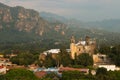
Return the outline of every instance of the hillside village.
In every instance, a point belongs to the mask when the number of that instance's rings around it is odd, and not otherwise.
[[[120,69],[120,68],[115,65],[116,64],[111,63],[110,58],[108,58],[108,55],[103,54],[99,52],[96,52],[97,48],[97,43],[95,39],[91,39],[91,38],[87,36],[86,35],[85,40],[80,39],[80,40],[77,44],[74,37],[72,36],[70,41],[71,41],[70,45],[70,49],[64,49],[63,51],[60,49],[52,49],[45,51],[44,50],[41,54],[40,52],[38,59],[40,63],[33,63],[29,65],[25,66],[26,65],[20,65],[16,64],[10,60],[10,59],[15,57],[19,55],[15,54],[12,53],[8,55],[5,55],[8,57],[6,57],[2,54],[0,54],[0,72],[1,74],[5,74],[10,71],[8,70],[19,68],[27,69],[33,71],[33,72],[37,77],[41,78],[47,74],[47,73],[52,72],[57,73],[58,76],[62,76],[62,72],[67,71],[77,71],[81,72],[85,74],[89,74],[91,73],[92,75],[96,75],[96,69],[99,68],[103,67],[107,69],[107,71],[117,71],[115,70],[119,71]],[[92,68],[92,69],[86,66],[81,67],[79,66],[75,68],[75,67],[72,66],[76,64],[74,64],[70,65],[70,62],[65,63],[62,64],[62,62],[60,62],[60,59],[62,57],[62,59],[64,63],[65,62],[64,59],[68,60],[72,59],[71,60],[75,61],[77,57],[78,56],[83,54],[87,54],[92,58],[93,62],[92,66],[91,64],[90,64]],[[49,63],[49,59],[53,61]],[[53,62],[57,62],[54,65],[53,64],[52,66]],[[77,66],[78,64],[80,62],[77,62]],[[61,55],[62,55],[61,57],[58,56]],[[47,63],[45,62],[47,59]],[[87,57],[86,61],[88,59]],[[86,65],[88,64],[87,62]],[[63,57],[62,56],[63,56],[65,56]]]
[[[11,7],[4,4],[0,2],[0,80],[120,80],[120,38],[119,27],[120,19],[110,20],[105,20],[96,22],[83,22],[79,20],[75,19],[69,19],[65,17],[50,13],[43,12],[39,12],[32,9],[27,9],[23,7],[19,6]],[[9,0],[5,1],[6,2],[10,3],[9,2]],[[79,16],[81,16],[80,13]],[[65,1],[60,1],[63,2]],[[90,36],[85,36],[88,35]]]

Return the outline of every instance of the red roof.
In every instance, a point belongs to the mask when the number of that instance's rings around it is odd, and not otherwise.
[[[62,67],[62,69],[61,67],[59,71],[78,71],[82,72],[86,72],[90,69],[86,69],[76,68],[66,67]]]
[[[39,72],[35,72],[35,75],[39,78],[40,78],[44,77],[47,73],[44,71],[37,71]]]
[[[0,66],[0,69],[4,68],[4,66]]]

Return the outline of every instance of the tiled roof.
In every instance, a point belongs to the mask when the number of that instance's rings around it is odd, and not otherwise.
[[[0,69],[4,68],[4,66],[0,66]]]
[[[60,51],[60,49],[49,49],[51,50],[44,51],[43,54],[47,55],[47,53],[58,54]],[[70,49],[66,49],[67,52],[70,52]]]
[[[44,77],[47,73],[44,71],[37,71],[39,72],[35,72],[35,75],[39,78],[40,78]]]
[[[81,71],[86,72],[90,69],[86,69],[76,68],[67,67],[63,67],[58,70],[60,71],[78,71],[83,72]]]

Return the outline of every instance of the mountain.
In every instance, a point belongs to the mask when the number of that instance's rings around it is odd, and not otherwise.
[[[59,22],[65,23],[67,20],[65,17],[52,13],[46,12],[40,12],[40,16],[44,19],[52,23]]]
[[[85,22],[75,19],[66,19],[65,17],[57,15],[58,14],[49,13],[45,12],[41,12],[40,15],[42,18],[48,21],[53,23],[58,21],[59,22],[65,23],[68,27],[77,27],[91,29],[91,28],[95,29],[93,28],[97,29],[109,31],[114,32],[119,32],[120,28],[120,19],[114,19],[99,21],[89,22]]]
[[[41,38],[39,37],[45,35],[47,36],[50,31],[56,31],[58,33],[62,34],[63,31],[61,30],[65,28],[65,25],[58,22],[53,24],[54,23],[51,23],[46,20],[45,20],[41,17],[40,17],[38,12],[34,10],[30,9],[26,9],[23,7],[18,6],[14,7],[10,7],[1,3],[0,4],[0,33],[2,39],[4,39],[0,41],[1,42],[12,41],[13,43],[16,39],[16,41],[26,41],[33,40],[39,38]],[[8,38],[9,36],[11,40],[6,39]]]
[[[99,40],[100,43],[108,43],[108,42],[112,44],[117,43],[115,44],[119,43],[119,41],[115,39],[120,38],[119,35],[120,33],[118,32],[120,29],[118,26],[119,24],[119,20],[109,20],[98,22],[84,22],[79,20],[73,19],[66,19],[65,17],[57,15],[57,14],[50,13],[44,12],[43,12],[41,13],[40,14],[41,17],[49,22],[55,23],[56,22],[60,22],[66,24],[67,27],[66,32],[65,31],[67,37],[71,37],[69,36],[74,35],[78,38],[77,39],[86,35],[88,35],[92,37],[94,37]],[[114,28],[113,26],[114,24]]]
[[[49,29],[48,22],[44,20],[40,17],[38,12],[34,11],[35,10],[26,9],[22,7],[16,6],[18,7],[9,7],[2,4],[0,6],[0,29],[2,30],[6,28],[6,29],[11,28],[15,29],[16,30],[21,31],[30,32],[34,30],[35,33],[39,35],[42,35],[42,32],[44,32],[46,31],[44,30]],[[45,27],[46,29],[44,29]]]
[[[88,21],[87,26],[92,27],[101,28],[101,29],[110,31],[115,32],[119,32],[120,28],[120,19],[109,19],[111,20],[106,20],[93,22],[89,22]]]
[[[85,23],[81,21],[74,19],[68,19],[64,17],[53,13],[47,12],[40,12],[40,16],[44,19],[51,23],[54,23],[59,22],[63,23],[67,25],[67,27],[79,27],[84,28]]]
[[[18,6],[14,7],[10,7],[0,3],[0,51],[6,49],[13,49],[17,48],[13,46],[21,46],[21,48],[26,49],[30,44],[30,49],[34,49],[40,48],[38,49],[47,48],[47,49],[54,48],[60,48],[60,46],[64,44],[65,45],[69,48],[70,38],[73,34],[75,36],[77,41],[78,41],[80,37],[84,38],[87,35],[93,38],[96,38],[99,42],[99,44],[107,44],[112,45],[120,43],[120,33],[115,32],[111,32],[104,30],[96,28],[91,28],[93,27],[86,28],[92,23],[87,23],[77,20],[73,19],[69,20],[61,16],[49,13],[45,13],[45,12],[40,13],[34,10],[30,9],[26,9],[23,7]]]

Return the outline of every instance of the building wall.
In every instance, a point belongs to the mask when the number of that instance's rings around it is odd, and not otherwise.
[[[97,66],[103,64],[111,64],[108,57],[106,56],[108,55],[102,54],[94,54],[93,56],[94,66]]]
[[[96,41],[95,40],[85,39],[85,41],[80,41],[77,43],[76,44],[74,39],[73,41],[74,38],[72,37],[70,46],[71,54],[72,59],[75,59],[75,53],[77,56],[83,53],[88,53],[89,55],[93,55],[95,53],[96,45]],[[83,42],[84,42],[84,43],[83,44]]]
[[[77,56],[81,54],[82,53],[84,53],[84,46],[80,45],[78,46],[77,47],[77,51],[76,49]],[[72,51],[72,50],[71,49],[71,51]]]
[[[6,70],[7,70],[5,66],[2,67],[4,68],[0,68],[0,74],[6,74]],[[0,67],[1,67],[1,66],[0,65]]]
[[[71,43],[70,46],[71,52],[71,56],[73,59],[75,55],[77,51],[77,49],[78,49],[74,43]]]
[[[100,65],[97,67],[101,68],[102,67],[107,69],[107,71],[111,71],[109,70],[114,71],[116,70],[116,66],[114,65]]]

